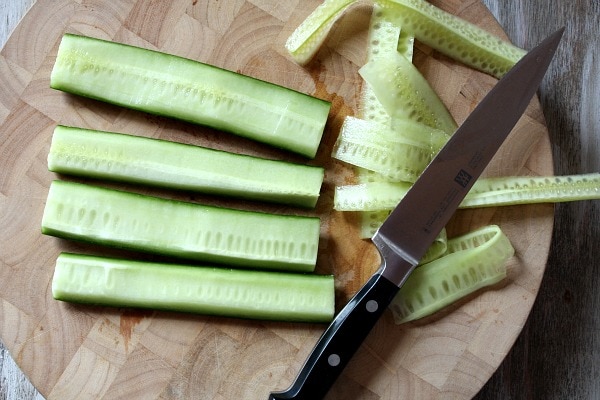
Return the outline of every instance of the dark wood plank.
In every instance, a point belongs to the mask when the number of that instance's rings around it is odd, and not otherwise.
[[[553,240],[542,285],[528,321],[514,346],[497,371],[474,399],[600,399],[600,270],[596,255],[600,253],[600,201],[583,202],[560,204],[556,206]],[[540,91],[541,102],[551,138],[556,175],[595,172],[600,170],[600,10],[600,2],[587,0],[567,1],[524,0],[503,1],[498,0],[483,0],[499,21],[513,42],[528,49],[556,29],[565,25],[566,30],[562,45]]]

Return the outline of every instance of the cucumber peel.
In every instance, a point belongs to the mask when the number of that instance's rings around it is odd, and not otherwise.
[[[136,261],[67,253],[61,253],[57,259],[52,284],[53,297],[57,300],[106,306],[144,308],[254,319],[311,322],[330,322],[334,313],[334,281],[332,275],[298,274],[268,271],[260,271],[203,266]]]

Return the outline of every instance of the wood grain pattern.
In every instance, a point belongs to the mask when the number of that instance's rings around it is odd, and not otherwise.
[[[475,400],[504,399],[600,399],[600,361],[600,276],[597,259],[600,249],[600,200],[560,204],[556,205],[552,244],[543,282],[529,318],[519,338],[493,377],[477,395]],[[540,100],[547,120],[556,175],[589,173],[600,171],[600,75],[598,68],[600,49],[600,1],[549,2],[541,0],[520,0],[508,2],[493,0],[483,0],[499,20],[513,42],[521,46],[531,46],[562,25],[566,28],[562,43],[540,89]]]
[[[361,83],[356,71],[363,62],[369,7],[360,7],[347,14],[334,29],[316,61],[304,68],[293,63],[282,48],[286,38],[319,2],[235,1],[104,1],[40,0],[25,17],[0,54],[0,217],[2,252],[0,270],[0,336],[22,369],[46,398],[164,398],[261,399],[274,389],[288,386],[324,327],[318,325],[258,322],[170,313],[76,306],[53,301],[49,292],[54,262],[59,251],[108,252],[98,248],[40,236],[39,227],[48,185],[55,176],[46,170],[46,157],[53,127],[58,123],[125,132],[298,161],[287,154],[211,130],[94,102],[50,90],[47,85],[61,35],[66,31],[119,41],[193,58],[300,90],[332,101],[332,112],[320,151],[313,163],[327,167],[323,196],[315,210],[324,222],[317,271],[336,273],[339,307],[364,281],[378,263],[372,244],[357,239],[353,216],[331,212],[333,185],[352,180],[350,169],[328,157],[344,116],[355,113]],[[501,285],[454,306],[425,321],[397,327],[389,314],[378,324],[329,395],[329,399],[462,398],[470,398],[483,386],[507,353],[525,323],[542,279],[551,235],[553,207],[543,205],[459,212],[448,229],[452,235],[492,222],[500,224],[516,247],[517,255],[510,263],[510,278]],[[539,102],[534,101],[488,171],[490,175],[552,174],[550,145]],[[457,64],[420,45],[415,60],[460,123],[495,81],[491,78]],[[439,1],[434,3],[504,37],[502,30],[480,1]],[[230,201],[160,192],[160,195],[239,206],[248,206]],[[270,207],[271,211],[292,212],[296,211]],[[148,189],[130,188],[156,194]]]

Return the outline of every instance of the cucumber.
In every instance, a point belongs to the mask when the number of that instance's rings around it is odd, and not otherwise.
[[[386,10],[375,2],[369,24],[369,32],[367,48],[367,62],[375,61],[381,58],[385,58],[398,52],[412,62],[414,43],[414,37],[391,21]],[[379,123],[387,127],[391,127],[393,120],[378,100],[368,82],[363,82],[359,106],[359,118]],[[361,238],[365,239],[373,236],[378,226],[374,230],[371,222],[381,220],[381,212],[361,211],[359,215],[359,233]],[[370,170],[358,167],[357,172],[359,183],[388,180],[384,175]],[[383,212],[386,218],[389,213]]]
[[[487,178],[480,178],[473,186],[459,206],[460,209],[504,206],[524,204],[553,203],[600,199],[600,172],[580,175],[519,177],[515,176]],[[346,185],[335,187],[333,208],[338,211],[391,211],[399,202],[410,188],[410,184],[405,182],[368,182],[355,185]]]
[[[343,13],[347,10],[349,6],[357,2],[356,0],[324,0],[294,31],[287,40],[285,46],[289,53],[296,62],[300,64],[307,64],[315,55],[326,38],[333,25]]]
[[[381,58],[389,57],[391,53],[396,53],[400,44],[400,36],[402,32],[399,26],[391,24],[386,17],[385,10],[374,4],[369,26],[369,32],[367,44],[367,62],[377,60]],[[367,82],[363,82],[361,93],[359,108],[359,114],[361,119],[377,122],[388,126],[390,121],[390,116],[377,99],[371,87]],[[411,54],[412,46],[407,45],[406,54]]]
[[[61,253],[57,259],[52,284],[53,297],[57,300],[106,306],[145,308],[255,319],[312,322],[330,322],[334,313],[334,281],[332,275],[297,274],[269,271],[261,271],[135,261],[67,253]]]
[[[59,125],[55,128],[48,157],[48,166],[51,171],[66,174],[177,189],[280,203],[304,207],[314,207],[318,199],[324,175],[323,168],[265,159],[161,140],[108,132],[69,127]]]
[[[423,0],[376,0],[380,6],[389,9],[390,18],[394,20],[396,24],[411,32],[417,40],[464,64],[499,78],[503,76],[517,61],[525,55],[526,51],[514,45],[493,35],[473,24],[461,18],[447,12]]]
[[[444,104],[414,64],[397,52],[388,57],[370,61],[360,68],[359,72],[363,79],[369,84],[378,100],[391,118],[409,119],[443,131],[448,134],[452,135],[458,126]]]
[[[356,166],[379,173],[389,180],[397,182],[402,181],[414,182],[435,155],[448,139],[448,136],[441,131],[416,122],[405,120],[395,120],[393,129],[372,120],[365,120],[348,116],[343,122],[340,134],[333,150],[332,156],[337,159]]]
[[[320,223],[319,218],[285,215],[279,215],[230,209],[166,199],[65,181],[55,181],[51,184],[42,220],[42,233],[64,238],[195,260],[248,267],[279,269],[307,272],[314,271],[319,241]]]
[[[395,322],[400,324],[428,316],[480,289],[498,283],[507,276],[507,262],[514,253],[514,249],[508,239],[498,226],[490,225],[456,238],[449,239],[447,243],[448,249],[448,254],[429,263],[420,266],[409,276],[390,306]]]
[[[213,66],[176,56],[119,43],[65,33],[60,44],[50,81],[52,88],[154,114],[162,115],[212,127],[301,154],[308,157],[314,157],[321,139],[330,108],[330,103],[290,89]]]
[[[333,208],[338,211],[388,211],[388,213],[395,207],[406,194],[410,188],[411,184],[407,182],[369,182],[360,184],[336,186],[334,193],[334,201]]]
[[[553,203],[600,199],[600,173],[588,173],[588,174],[553,176],[514,176],[480,179],[476,182],[465,199],[461,204],[461,208],[468,208],[524,204],[547,203]]]
[[[500,78],[527,52],[463,19],[447,12],[423,0],[376,0],[371,2],[386,13],[386,19],[409,35],[448,56],[471,67]],[[333,24],[349,6],[360,2],[356,0],[326,0],[311,13],[289,37],[286,46],[292,57],[300,64],[307,63],[316,53],[324,41]]]

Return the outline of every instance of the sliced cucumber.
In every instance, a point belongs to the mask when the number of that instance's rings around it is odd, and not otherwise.
[[[390,53],[394,53],[398,52],[399,41],[401,33],[400,27],[392,24],[386,17],[385,9],[374,4],[369,26],[369,32],[367,46],[367,62],[375,61],[381,58],[389,57]],[[359,110],[360,118],[389,126],[390,120],[390,116],[377,99],[375,94],[368,83],[364,81],[361,91]]]
[[[178,189],[281,203],[305,207],[314,207],[318,199],[324,175],[323,168],[253,157],[184,144],[123,134],[60,126],[55,128],[48,157],[49,170],[59,173]]]
[[[58,300],[99,305],[156,309],[256,319],[313,322],[329,322],[334,313],[334,281],[331,275],[301,274],[246,270],[145,262],[63,253],[58,256],[52,284],[53,297]]]
[[[359,215],[361,219],[359,227],[359,235],[361,239],[371,239],[376,232],[385,220],[390,215],[391,211],[387,210],[383,210],[381,211],[360,211]]]
[[[319,218],[270,214],[221,208],[154,197],[64,181],[54,181],[50,188],[42,221],[42,233],[65,238],[196,260],[250,267],[280,269],[309,272],[314,270],[319,240],[320,223]]]
[[[446,12],[435,6],[423,0],[376,0],[382,7],[389,8],[391,17],[398,24],[413,34],[416,39],[460,62],[499,78],[504,74],[527,52],[493,35],[471,23],[461,18]]]
[[[380,58],[385,58],[397,52],[411,61],[413,56],[414,37],[390,20],[386,9],[374,3],[369,25],[369,33],[367,47],[367,62],[374,61]],[[392,118],[378,100],[368,82],[363,82],[359,107],[359,118],[378,123],[388,127],[392,127]],[[378,225],[374,230],[371,221],[381,219],[381,212],[361,211],[359,215],[359,229],[360,237],[364,239],[373,237]],[[385,175],[363,168],[357,167],[357,176],[360,183],[386,180]],[[386,217],[390,213],[384,212]]]
[[[514,254],[514,250],[510,242],[498,226],[490,225],[457,238],[448,239],[448,254],[429,263],[419,266],[409,277],[390,306],[396,323],[400,324],[427,316],[486,286],[494,285],[505,278],[507,273],[506,261]]]
[[[375,95],[386,111],[392,118],[409,119],[443,131],[448,134],[452,134],[457,129],[457,124],[439,97],[413,63],[397,52],[388,57],[369,62],[360,68],[359,72],[365,81],[369,83]]]
[[[477,181],[461,203],[458,208],[492,207],[525,204],[550,203],[600,199],[600,173],[558,176],[507,177],[481,178]],[[410,184],[403,182],[368,182],[355,185],[347,185],[336,187],[334,195],[334,209],[341,211],[390,211],[396,206],[410,188]]]
[[[541,176],[521,177],[515,176],[481,179],[476,182],[465,199],[461,204],[462,208],[542,203],[553,203],[600,199],[600,173],[589,173],[589,174],[554,176]]]
[[[361,184],[337,186],[334,193],[334,201],[333,208],[338,211],[391,211],[405,195],[410,188],[411,184],[407,182],[370,182]]]
[[[280,86],[188,59],[123,44],[70,34],[65,34],[60,44],[50,83],[53,88],[142,111],[171,117],[220,129],[301,154],[308,157],[314,157],[321,139],[330,108],[330,103]]]
[[[305,64],[309,62],[317,52],[334,24],[342,14],[346,11],[349,6],[357,2],[357,0],[326,0],[313,10],[307,17],[294,31],[287,40],[285,46],[288,51],[297,63],[301,64]]]
[[[403,181],[414,182],[448,138],[443,132],[412,121],[404,121],[396,120],[394,128],[389,128],[374,121],[368,121],[353,117],[346,117],[343,123],[339,137],[334,147],[332,156],[337,159],[365,169],[379,173],[391,181]]]

